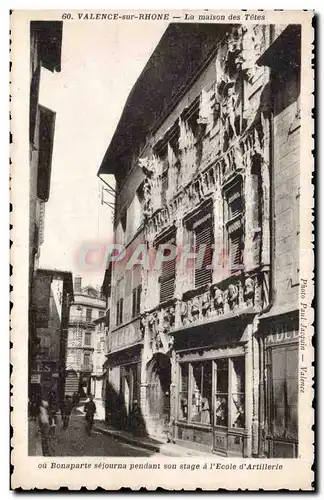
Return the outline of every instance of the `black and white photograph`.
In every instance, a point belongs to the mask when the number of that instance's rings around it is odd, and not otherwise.
[[[302,457],[311,455],[312,433],[302,437],[312,426],[311,310],[312,286],[311,205],[310,177],[311,116],[306,113],[313,81],[306,76],[310,61],[304,61],[306,36],[312,13],[297,11],[289,17],[280,12],[180,11],[74,11],[28,14],[29,60],[28,129],[29,150],[28,195],[28,241],[24,241],[28,284],[25,314],[28,325],[24,386],[28,457],[40,459],[52,469],[70,468],[72,457],[116,457],[102,468],[123,468],[121,458],[139,457],[127,465],[129,472],[151,474],[158,469],[190,469],[192,463],[207,463],[211,473],[223,468],[230,477],[241,462],[247,470],[281,471],[283,482]]]

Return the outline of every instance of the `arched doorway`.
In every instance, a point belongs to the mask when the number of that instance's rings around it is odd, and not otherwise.
[[[171,365],[170,358],[164,354],[160,353],[156,353],[148,364],[147,369],[148,393],[148,403],[150,427],[150,433],[159,436],[164,435],[167,430],[170,418],[170,395],[171,373]]]

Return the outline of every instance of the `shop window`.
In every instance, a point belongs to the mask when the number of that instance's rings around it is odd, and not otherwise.
[[[243,355],[239,357],[227,358],[197,362],[180,364],[179,401],[178,419],[193,423],[219,426],[219,427],[245,429],[245,359]],[[213,395],[213,386],[214,388],[214,398]]]
[[[179,420],[188,420],[188,400],[189,378],[189,363],[180,364],[180,380],[179,403]]]
[[[90,346],[91,344],[91,334],[90,332],[86,332],[85,335],[85,345],[86,345]]]
[[[216,362],[216,384],[215,407],[215,425],[228,427],[228,383],[229,379],[228,372],[228,359],[218,359]]]
[[[271,358],[270,395],[270,405],[269,409],[271,426],[271,430],[274,438],[279,439],[298,439],[298,347],[277,347],[272,350]]]
[[[231,362],[231,407],[230,411],[231,419],[231,427],[238,428],[245,428],[245,413],[244,409],[245,405],[245,378],[244,357],[239,357],[237,358],[233,358]]]
[[[241,270],[243,265],[243,252],[244,248],[243,227],[243,208],[242,187],[241,182],[238,182],[230,189],[226,193],[227,209],[226,226],[228,238],[228,268],[231,274],[233,274]]]
[[[190,421],[205,424],[211,424],[211,410],[212,388],[212,365],[211,361],[205,361],[207,362],[193,363],[192,367],[191,402],[191,408]]]

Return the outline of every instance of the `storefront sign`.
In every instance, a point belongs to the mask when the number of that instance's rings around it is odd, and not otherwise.
[[[30,379],[31,384],[40,384],[41,382],[41,374],[39,373],[32,373],[31,376],[31,381]]]
[[[295,330],[297,331],[289,331],[271,334],[267,336],[266,341],[266,345],[268,346],[282,344],[288,343],[297,342],[299,338],[299,331]]]

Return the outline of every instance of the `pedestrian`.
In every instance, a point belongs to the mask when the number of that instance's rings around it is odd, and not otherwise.
[[[55,430],[57,423],[57,417],[58,405],[56,395],[54,391],[53,390],[49,393],[48,402],[49,422],[51,429],[52,433],[55,434]]]
[[[89,436],[90,434],[91,436],[91,432],[93,424],[94,419],[94,415],[96,412],[96,406],[94,402],[93,401],[93,396],[94,395],[90,394],[89,399],[85,404],[84,408],[86,424],[86,430]]]
[[[63,428],[65,429],[68,427],[69,421],[70,416],[73,408],[73,405],[71,397],[68,395],[67,394],[61,408],[61,412],[63,424]]]
[[[42,400],[40,405],[39,412],[39,427],[41,435],[42,447],[43,456],[50,456],[50,425],[48,407],[48,403],[46,400]]]
[[[73,403],[73,407],[77,408],[77,407],[79,400],[78,393],[76,392],[74,392],[72,398]]]

